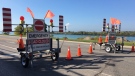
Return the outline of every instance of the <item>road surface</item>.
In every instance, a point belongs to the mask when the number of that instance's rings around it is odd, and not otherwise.
[[[93,50],[93,54],[88,54],[87,52],[89,48],[89,43],[83,43],[67,41],[64,41],[63,45],[62,44],[62,43],[63,41],[60,41],[61,46],[62,45],[62,49],[60,55],[59,61],[55,62],[52,62],[50,57],[45,55],[44,54],[43,58],[38,58],[34,59],[34,64],[32,68],[30,66],[27,68],[23,68],[21,65],[20,60],[20,56],[16,49],[18,47],[17,40],[20,37],[14,36],[6,36],[0,35],[0,76],[134,76],[135,74],[135,53],[130,52],[131,49],[129,48],[124,48],[124,51],[121,53],[115,53],[117,54],[111,53],[106,53],[104,50],[99,50],[99,46],[95,45],[95,50]],[[65,60],[68,48],[69,47],[70,47],[71,55],[73,59],[74,60],[68,61]],[[76,56],[77,52],[78,44],[80,44],[81,50],[83,56],[82,57],[78,57]],[[53,46],[53,47],[57,47],[57,44],[55,40]],[[26,39],[24,38],[23,38],[24,40]],[[103,47],[101,48],[103,49]]]

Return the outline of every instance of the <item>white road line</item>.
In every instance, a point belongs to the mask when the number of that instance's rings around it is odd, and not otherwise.
[[[2,55],[0,55],[1,58],[6,58],[4,57],[8,58],[6,57],[11,57],[15,56],[19,57],[20,54],[18,53],[13,53],[9,52],[9,53]],[[0,49],[0,50],[5,51],[5,50]],[[2,47],[3,45],[0,44]],[[4,46],[5,46],[5,45],[4,44]],[[11,47],[10,46],[10,48],[11,48]],[[13,48],[13,47],[12,46],[12,48]]]
[[[9,48],[17,50],[17,48],[15,48],[8,46],[0,44],[0,46],[8,47]]]
[[[17,53],[12,53],[14,54],[10,54],[0,55],[0,57],[9,56],[19,56],[19,54]]]
[[[14,43],[16,42],[11,42],[7,41],[6,42],[10,43]]]

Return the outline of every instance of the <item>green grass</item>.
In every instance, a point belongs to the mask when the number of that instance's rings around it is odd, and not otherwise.
[[[98,39],[93,40],[89,40],[77,39],[66,39],[67,41],[71,41],[84,42],[88,42],[86,43],[94,42],[98,42]],[[124,46],[132,46],[133,43],[135,44],[135,42],[126,42],[124,40]],[[65,38],[60,38],[58,39],[63,40]],[[120,44],[122,43],[120,42],[116,42]],[[103,43],[104,41],[106,39],[103,39]],[[54,38],[52,39],[57,39],[55,38]]]
[[[133,44],[134,43],[135,45],[135,42],[128,42],[124,42],[124,46],[132,46]],[[122,42],[117,42],[120,43]]]

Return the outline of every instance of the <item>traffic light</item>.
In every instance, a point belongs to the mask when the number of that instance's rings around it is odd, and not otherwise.
[[[20,16],[20,24],[24,24],[25,23],[24,18],[23,16]]]
[[[22,30],[21,28],[20,33],[21,35],[24,30],[23,24],[25,23],[24,18],[23,16],[20,16],[20,26],[22,26]]]
[[[106,19],[103,19],[103,30],[101,31],[105,32],[106,24]]]
[[[115,29],[115,25],[112,25],[112,31],[113,33]]]
[[[54,20],[50,19],[50,26],[53,26],[53,21]]]
[[[110,31],[109,28],[110,30],[109,23],[107,23],[106,28],[108,29],[108,33]]]
[[[117,30],[118,29],[116,24],[115,29]]]
[[[109,24],[108,22],[106,28],[109,29]]]
[[[121,24],[120,22],[119,29],[119,34],[121,30]]]

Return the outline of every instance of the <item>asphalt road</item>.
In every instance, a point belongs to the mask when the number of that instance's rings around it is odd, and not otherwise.
[[[90,43],[82,43],[76,42],[64,41],[63,45],[62,44],[63,41],[60,41],[60,45],[62,45],[62,49],[61,51],[59,60],[57,62],[53,62],[49,56],[44,55],[43,58],[38,58],[34,59],[34,62],[33,67],[23,68],[20,62],[20,56],[16,49],[18,47],[17,40],[19,37],[13,36],[4,36],[0,35],[0,76],[135,76],[135,53],[131,52],[130,53],[131,48],[124,48],[124,51],[121,53],[107,53],[103,50],[103,46],[101,51],[100,49],[99,51],[99,46],[95,45],[95,50],[93,50],[93,54],[88,54],[87,52],[89,48]],[[68,48],[69,47],[70,47],[71,55],[73,59],[74,60],[68,61],[65,60]],[[78,44],[80,44],[81,50],[83,56],[82,57],[78,57],[76,56],[77,52]],[[53,43],[53,47],[57,47],[57,44],[55,40]],[[24,39],[25,41],[25,38]]]

